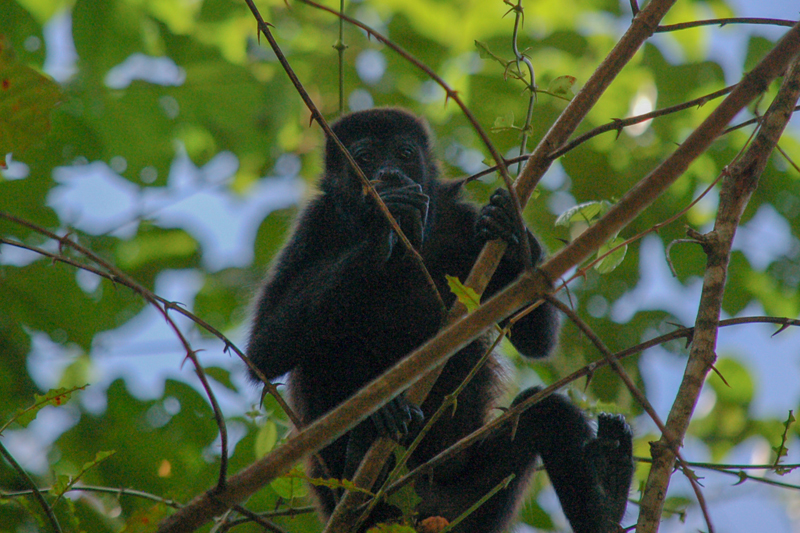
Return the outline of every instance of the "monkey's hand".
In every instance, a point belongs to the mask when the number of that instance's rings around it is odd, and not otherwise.
[[[634,471],[634,465],[632,457],[632,431],[621,415],[616,415],[601,413],[598,418],[598,429],[596,438],[587,442],[584,447],[584,453],[595,474],[595,478],[599,488],[603,494],[602,513],[610,523],[618,524],[622,517],[626,508],[628,493]]]
[[[370,420],[359,424],[348,436],[343,477],[352,479],[366,452],[378,436],[390,438],[402,444],[408,444],[421,428],[424,415],[420,408],[410,402],[401,394],[371,415]]]
[[[405,176],[398,173],[391,173],[374,182],[376,190],[408,239],[415,248],[419,248],[423,239],[423,229],[426,222],[430,198],[422,192],[422,187]],[[399,239],[395,233],[389,229],[389,248],[386,258],[390,256],[395,245]]]
[[[402,443],[405,442],[406,438],[413,435],[421,428],[421,424],[424,419],[424,415],[421,409],[409,401],[402,394],[393,399],[383,407],[374,413],[371,417],[371,419],[379,435],[387,437]]]
[[[484,242],[497,239],[502,239],[510,246],[514,247],[519,245],[521,237],[514,219],[514,208],[510,195],[507,190],[499,188],[491,196],[488,204],[481,209],[475,228],[477,237]]]

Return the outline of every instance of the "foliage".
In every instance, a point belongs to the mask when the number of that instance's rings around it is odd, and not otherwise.
[[[262,409],[232,345],[244,345],[249,303],[263,273],[284,242],[300,198],[307,196],[320,170],[321,133],[273,53],[257,37],[255,19],[239,0],[15,0],[0,2],[0,142],[0,215],[0,246],[0,442],[21,466],[0,462],[0,532],[53,529],[22,471],[39,487],[64,531],[148,531],[174,508],[215,485],[219,476],[221,440],[213,408],[168,318],[203,365],[228,427],[228,472],[233,474],[283,443],[291,425],[278,403],[267,395]],[[525,3],[522,30],[514,35],[515,4],[493,1],[368,0],[346,3],[345,13],[380,31],[445,80],[470,109],[501,155],[515,157],[525,134],[531,151],[614,45],[631,18],[629,3],[600,0]],[[556,161],[523,213],[526,221],[554,252],[596,221],[633,186],[668,156],[717,105],[717,99],[622,129],[617,120],[687,102],[723,88],[757,65],[786,28],[764,33],[749,25],[701,27],[659,34],[646,42],[583,121],[576,135],[610,124],[610,130],[583,142]],[[626,348],[694,321],[706,256],[698,245],[683,242],[686,226],[707,232],[716,214],[718,187],[693,204],[747,144],[753,127],[733,130],[714,143],[654,204],[599,250],[568,288],[572,308],[613,351]],[[793,331],[785,331],[771,341],[768,334],[725,345],[691,424],[684,459],[720,462],[773,449],[759,464],[773,465],[789,488],[778,489],[787,507],[797,504],[798,429],[790,410],[798,407],[797,370],[764,374],[761,365]],[[800,310],[800,143],[792,130],[779,143],[785,156],[773,155],[743,217],[742,243],[734,247],[722,311],[728,316],[762,314],[795,318]],[[429,119],[446,176],[454,178],[482,171],[491,158],[476,132],[443,90],[422,71],[358,28],[344,25],[344,79],[346,106],[400,105]],[[327,119],[338,116],[337,18],[302,2],[256,1],[302,84]],[[260,490],[245,505],[287,531],[319,531],[297,469]],[[680,367],[669,379],[679,380],[688,348],[675,339],[659,348],[622,360],[623,367],[664,418],[678,387],[652,370]],[[575,387],[591,407],[602,401],[637,421],[637,456],[648,457],[658,433],[614,371],[603,367]],[[574,324],[566,323],[557,356],[532,366],[510,353],[522,382],[553,381],[603,357]],[[678,1],[663,24],[737,15],[727,2]],[[539,475],[520,519],[543,530],[557,530],[562,520],[536,498],[546,482]],[[701,517],[692,491],[670,491],[665,516]],[[494,173],[466,184],[468,195],[482,203],[502,181]],[[665,254],[678,277],[660,279],[662,299],[649,297],[655,264],[665,266]],[[744,50],[742,57],[716,53],[714,39],[736,33]],[[763,114],[778,89],[775,82],[740,120]],[[69,30],[78,59],[63,56],[71,40],[52,37],[57,29]],[[512,39],[534,68],[535,81],[512,49]],[[462,301],[476,300],[475,292],[453,280]],[[756,483],[752,472],[735,490],[746,496]],[[798,17],[762,6],[764,17]],[[216,331],[184,318],[185,307]],[[540,89],[528,120],[532,80]],[[151,291],[162,298],[163,315],[154,311]],[[632,524],[639,509],[631,504],[625,525]],[[259,531],[259,526],[244,522],[236,531]],[[642,462],[637,479],[643,483],[649,468]],[[243,516],[234,512],[224,518],[234,525]],[[757,411],[765,402],[779,408]]]

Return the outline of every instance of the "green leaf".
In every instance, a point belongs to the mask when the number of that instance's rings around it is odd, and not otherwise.
[[[415,491],[413,484],[407,484],[398,491],[390,495],[387,499],[387,503],[398,507],[401,511],[404,517],[411,517],[414,513],[418,505],[422,500]]]
[[[57,474],[53,483],[50,490],[53,494],[57,495],[61,495],[65,493],[70,485],[72,481],[71,477],[67,475],[63,474]]]
[[[84,474],[116,453],[115,451],[100,451],[95,454],[95,458],[91,461],[85,463],[77,474],[74,476],[58,475],[58,481],[51,492],[57,496],[57,500],[73,487],[80,479]],[[66,477],[68,481],[64,479]]]
[[[217,367],[208,367],[204,369],[206,374],[213,379],[233,392],[237,392],[237,388],[233,383],[231,379],[231,373],[229,370]]]
[[[291,208],[279,209],[270,212],[262,222],[258,229],[255,244],[256,264],[264,266],[269,264],[274,258],[280,250],[285,242],[293,221],[295,220],[298,211],[296,207],[289,207]]]
[[[254,446],[254,450],[256,458],[261,458],[273,449],[278,439],[277,425],[273,422],[268,420],[262,427],[260,427],[256,435],[256,440]]]
[[[604,257],[593,266],[600,274],[606,274],[612,272],[625,258],[627,251],[627,243]],[[617,237],[601,246],[597,252],[597,256],[601,257],[606,254],[611,250],[625,242],[624,238]]]
[[[50,115],[62,98],[60,88],[53,80],[18,61],[7,39],[0,34],[0,159],[4,159],[7,153],[23,154],[27,148],[44,138],[50,130]]]
[[[491,129],[494,132],[498,132],[515,129],[521,129],[514,125],[514,113],[510,112],[503,116],[496,117]]]
[[[299,467],[295,467],[290,472],[285,475],[275,479],[270,483],[270,487],[281,497],[287,500],[304,497],[308,494],[308,489],[304,482],[307,478]]]
[[[574,76],[564,75],[565,76],[560,76],[554,79],[549,83],[547,91],[555,96],[559,96],[570,99],[575,95],[573,88],[576,82],[576,78]]]
[[[9,422],[16,422],[25,427],[33,420],[35,419],[39,411],[43,408],[50,405],[58,407],[66,403],[71,398],[71,394],[77,390],[82,390],[86,388],[86,385],[80,387],[52,389],[44,395],[35,395],[34,404],[27,408],[20,410]],[[0,434],[8,425],[8,423],[0,428]]]
[[[183,230],[166,230],[145,224],[134,239],[121,242],[116,249],[117,265],[124,270],[134,270],[150,264],[172,260],[185,260],[191,258],[200,252],[197,241]]]
[[[485,59],[491,59],[499,63],[505,68],[511,61],[504,60],[504,59],[491,52],[487,44],[483,42],[476,40],[474,42],[476,47],[478,50],[480,58]]]
[[[559,226],[568,227],[574,223],[580,222],[589,224],[607,212],[610,208],[612,204],[604,199],[600,201],[592,201],[583,203],[575,206],[562,213],[555,221],[555,226]]]
[[[525,504],[520,514],[520,520],[526,524],[534,527],[538,530],[554,531],[555,526],[550,517],[538,503],[536,500],[531,498]]]

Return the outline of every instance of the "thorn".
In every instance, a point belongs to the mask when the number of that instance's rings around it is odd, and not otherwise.
[[[713,365],[711,365],[712,370],[714,371],[727,387],[731,388],[731,387],[727,381],[718,369]]]

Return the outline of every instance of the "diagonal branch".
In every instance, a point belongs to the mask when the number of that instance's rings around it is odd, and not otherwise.
[[[667,428],[671,437],[678,436],[681,442],[687,429],[703,384],[716,359],[716,338],[732,243],[738,224],[751,195],[757,186],[759,178],[789,119],[800,94],[800,57],[791,67],[775,99],[765,115],[759,131],[747,152],[727,169],[721,185],[719,210],[713,231],[705,235],[691,235],[700,241],[708,257],[692,346],[684,376],[667,420]],[[651,444],[653,463],[642,500],[637,532],[644,533],[657,531],[675,457],[663,435],[659,441]]]
[[[393,397],[445,362],[448,356],[478,337],[485,331],[517,310],[552,291],[550,280],[558,278],[591,255],[611,234],[619,232],[685,171],[692,159],[704,152],[729,121],[748,103],[765,89],[771,81],[781,73],[800,50],[800,25],[796,25],[780,41],[672,156],[643,180],[596,224],[542,265],[541,272],[524,274],[473,312],[444,328],[439,333],[349,399],[290,439],[285,444],[230,478],[225,489],[205,492],[159,525],[160,533],[193,531],[235,503],[242,501],[271,480],[288,470],[296,461],[322,448],[327,442],[344,434],[385,404]],[[663,7],[664,2],[654,0],[639,15],[656,5]],[[623,204],[628,210],[615,209]],[[548,146],[546,154],[553,148]]]
[[[227,476],[228,454],[228,444],[227,429],[222,412],[195,352],[183,333],[169,314],[169,309],[175,306],[160,299],[151,291],[137,282],[124,272],[89,249],[77,242],[69,238],[69,234],[61,236],[26,220],[0,210],[0,218],[28,228],[58,242],[60,251],[63,247],[71,248],[101,267],[96,273],[109,279],[114,282],[118,282],[136,291],[145,301],[154,306],[163,317],[178,338],[186,353],[186,357],[191,360],[198,378],[211,406],[220,434],[220,471],[217,483],[217,487],[223,487]],[[107,277],[103,274],[103,270],[108,273]],[[9,244],[20,246],[15,243],[9,242]]]
[[[605,90],[646,39],[651,36],[658,24],[675,0],[653,0],[646,8],[638,13],[628,30],[560,116],[530,157],[512,192],[516,192],[523,207],[537,183],[554,159],[550,155],[557,147],[561,146],[574,131]],[[465,282],[466,286],[472,288],[479,294],[483,293],[507,248],[502,240],[487,242]],[[395,446],[390,439],[382,438],[376,441],[365,456],[353,482],[361,488],[371,488]],[[366,499],[363,492],[349,491],[345,495],[328,522],[325,533],[343,533],[349,530],[348,524],[354,522],[348,514]],[[440,368],[428,374],[407,392],[406,397],[415,404],[421,405],[438,377]],[[448,322],[452,323],[466,312],[464,306],[456,302],[448,317]],[[551,281],[560,276],[550,276]]]

